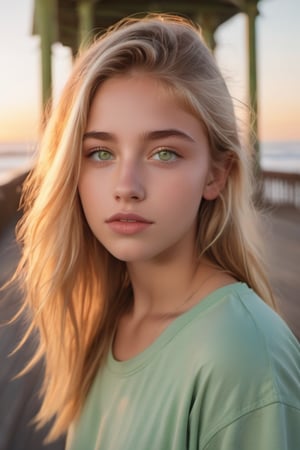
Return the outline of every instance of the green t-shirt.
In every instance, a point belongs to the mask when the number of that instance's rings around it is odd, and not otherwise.
[[[110,351],[106,363],[96,376],[78,421],[69,430],[67,449],[72,450],[257,450],[300,450],[300,354],[299,343],[282,320],[244,284],[236,283],[215,291],[189,310],[174,320],[152,345],[135,357],[124,362],[116,361]]]

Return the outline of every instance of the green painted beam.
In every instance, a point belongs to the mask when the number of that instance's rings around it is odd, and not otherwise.
[[[56,0],[36,0],[35,11],[36,16],[35,19],[37,31],[40,36],[41,60],[42,91],[42,98],[43,110],[45,110],[51,100],[52,94],[52,60],[51,47],[55,38],[57,22],[56,11]]]
[[[92,31],[94,27],[94,2],[87,0],[79,0],[77,10],[78,12],[79,26],[78,47],[82,46],[84,47],[88,45],[91,39],[92,35]]]
[[[256,40],[256,18],[258,14],[257,1],[253,1],[248,3],[247,7],[248,27],[247,25],[248,36],[248,89],[249,101],[251,109],[250,118],[250,124],[251,134],[254,133],[254,146],[256,154],[255,161],[255,168],[256,172],[258,172],[260,164],[259,136],[258,135],[258,105],[257,96],[258,98],[257,89],[257,63]]]

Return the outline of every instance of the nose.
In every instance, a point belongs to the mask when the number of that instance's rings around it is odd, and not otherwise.
[[[122,164],[121,162],[117,172],[114,194],[115,199],[119,201],[121,200],[126,201],[141,201],[145,199],[146,193],[143,178],[139,164],[132,161],[124,161]]]

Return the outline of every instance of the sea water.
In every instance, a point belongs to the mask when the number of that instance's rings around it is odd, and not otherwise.
[[[25,142],[13,143],[0,143],[0,183],[7,178],[7,176],[13,175],[24,170],[28,170],[33,164],[35,153],[35,144],[32,142]]]
[[[265,170],[268,170],[278,172],[289,172],[296,173],[300,174],[300,141],[268,141],[260,143],[260,151],[261,155],[260,159],[261,163],[261,167]]]

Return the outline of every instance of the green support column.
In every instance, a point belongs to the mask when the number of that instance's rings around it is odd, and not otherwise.
[[[214,32],[212,29],[204,27],[203,30],[203,36],[205,41],[209,48],[213,51],[215,50],[216,44],[214,36]]]
[[[91,38],[93,26],[94,26],[93,21],[93,0],[79,0],[78,5],[79,30],[79,34],[78,39],[79,39],[78,46],[83,47],[89,44]]]
[[[256,31],[255,24],[258,13],[257,5],[257,1],[254,0],[253,2],[247,3],[248,29],[248,43],[249,61],[248,65],[249,73],[249,100],[252,112],[250,119],[250,125],[255,135],[254,145],[256,153],[256,166],[255,168],[258,173],[259,169],[260,159],[259,148],[258,125],[258,116],[257,93],[257,71],[256,48]]]
[[[42,95],[43,109],[45,110],[51,100],[52,90],[52,69],[51,48],[54,37],[54,30],[56,29],[55,20],[55,10],[56,0],[36,0],[36,15],[37,27],[40,37],[41,59],[42,85]]]
[[[211,50],[214,51],[216,46],[216,42],[214,37],[214,33],[216,28],[216,23],[217,17],[215,14],[209,13],[201,13],[198,17],[198,21],[201,26],[202,30],[203,37],[206,43]]]

